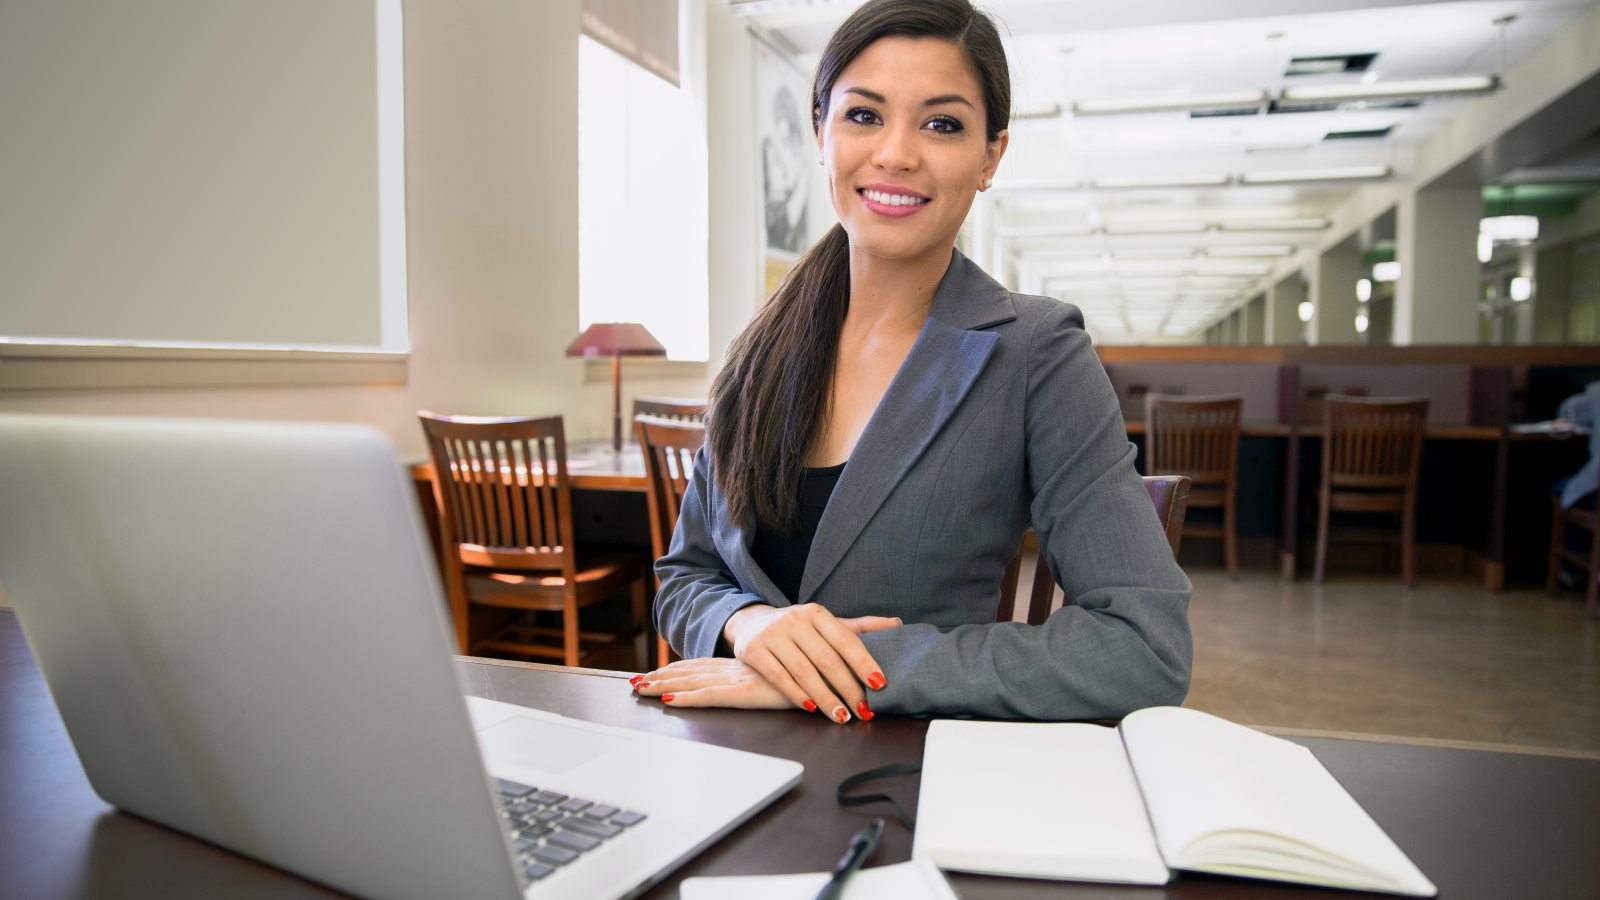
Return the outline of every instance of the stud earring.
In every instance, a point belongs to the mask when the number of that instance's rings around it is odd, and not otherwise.
[[[981,180],[979,191],[986,191],[992,186],[992,179],[986,177]]]

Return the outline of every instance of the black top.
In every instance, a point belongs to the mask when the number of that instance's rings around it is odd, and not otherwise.
[[[799,499],[801,526],[797,533],[786,536],[758,527],[753,539],[751,553],[753,559],[791,602],[797,601],[802,575],[817,528],[846,462],[834,466],[819,468],[807,468],[799,490]]]

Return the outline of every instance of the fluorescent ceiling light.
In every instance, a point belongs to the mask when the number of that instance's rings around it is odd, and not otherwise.
[[[1008,180],[996,179],[991,188],[991,192],[996,191],[1002,192],[1067,191],[1076,190],[1082,187],[1081,181],[1073,179],[1034,180]]]
[[[1297,307],[1298,317],[1301,322],[1310,322],[1314,314],[1314,304],[1309,301],[1302,301]]]
[[[1532,295],[1532,284],[1531,279],[1525,276],[1516,276],[1511,279],[1509,286],[1509,293],[1512,301],[1521,302],[1530,299]]]
[[[1373,267],[1373,280],[1380,282],[1393,282],[1399,279],[1401,272],[1401,264],[1397,261],[1376,263]]]
[[[1412,80],[1380,81],[1369,84],[1347,83],[1287,87],[1282,92],[1282,100],[1292,102],[1334,102],[1483,93],[1496,89],[1500,85],[1497,76],[1476,75]]]
[[[1489,263],[1493,256],[1495,240],[1490,234],[1480,231],[1477,241],[1477,257],[1480,263]]]
[[[1207,223],[1194,221],[1174,221],[1168,222],[1109,223],[1103,229],[1107,235],[1176,234],[1200,233],[1207,229]]]
[[[1333,168],[1245,172],[1240,177],[1241,182],[1247,184],[1273,184],[1318,181],[1326,181],[1387,178],[1394,172],[1390,166],[1360,166]]]
[[[1358,279],[1356,286],[1356,294],[1358,301],[1363,303],[1367,302],[1371,299],[1373,286],[1372,281],[1366,278]]]
[[[1537,240],[1539,233],[1539,220],[1536,216],[1526,215],[1505,215],[1480,219],[1480,235],[1486,235],[1495,242],[1506,242],[1527,243]]]
[[[1369,327],[1369,317],[1364,313],[1360,313],[1355,316],[1354,325],[1357,333],[1366,333]]]
[[[1138,259],[1186,259],[1192,257],[1196,252],[1190,248],[1127,248],[1113,251],[1112,256],[1113,260]]]
[[[1012,225],[995,228],[995,236],[1002,238],[1044,238],[1067,237],[1084,237],[1092,233],[1089,228],[1081,226],[1045,225]]]
[[[1206,248],[1205,255],[1212,258],[1285,257],[1292,255],[1297,247],[1290,245],[1237,245],[1235,246],[1217,246]]]
[[[1264,262],[1221,260],[1202,260],[1194,261],[1192,271],[1195,275],[1215,275],[1260,276],[1268,274],[1272,268],[1272,264]]]
[[[1124,176],[1096,178],[1091,180],[1092,187],[1103,189],[1136,188],[1164,188],[1220,186],[1228,184],[1232,177],[1224,173],[1213,173],[1209,174]]]
[[[1250,90],[1213,93],[1154,97],[1078,101],[1073,104],[1073,113],[1078,116],[1084,116],[1239,108],[1262,105],[1268,100],[1268,93],[1263,90]]]
[[[1268,231],[1291,230],[1322,230],[1329,226],[1329,221],[1324,218],[1287,218],[1283,219],[1253,219],[1223,220],[1217,224],[1222,231]]]

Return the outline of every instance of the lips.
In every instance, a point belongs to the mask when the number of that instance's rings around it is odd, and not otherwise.
[[[875,185],[858,189],[857,192],[868,209],[879,214],[898,217],[913,214],[931,202],[929,198],[901,188]]]

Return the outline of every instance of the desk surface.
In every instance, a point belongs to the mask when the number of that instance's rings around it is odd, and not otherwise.
[[[643,456],[637,443],[625,443],[620,453],[613,451],[610,440],[568,442],[568,471],[572,487],[581,489],[635,491],[642,492],[648,489]],[[433,475],[432,463],[425,461],[411,465],[413,478],[420,482],[431,482]]]
[[[1600,820],[1593,801],[1600,796],[1600,760],[1346,739],[1293,737],[1308,746],[1449,898],[1589,897],[1600,880]],[[12,613],[0,615],[0,896],[39,898],[204,897],[231,896],[299,898],[335,896],[324,888],[109,808],[89,788]],[[888,762],[920,760],[926,722],[888,716],[842,728],[796,713],[675,710],[634,698],[621,674],[462,659],[458,666],[468,693],[610,724],[799,759],[808,767],[802,783],[739,830],[674,873],[652,896],[675,896],[677,883],[687,876],[819,871],[830,867],[854,830],[876,813],[837,808],[833,788],[844,776]],[[1167,888],[1133,888],[955,875],[951,880],[963,898],[1058,896],[1328,898],[1345,895],[1287,885],[1188,875]],[[911,837],[897,824],[890,824],[873,866],[907,859]],[[884,788],[914,810],[917,782],[914,776],[883,782]]]

